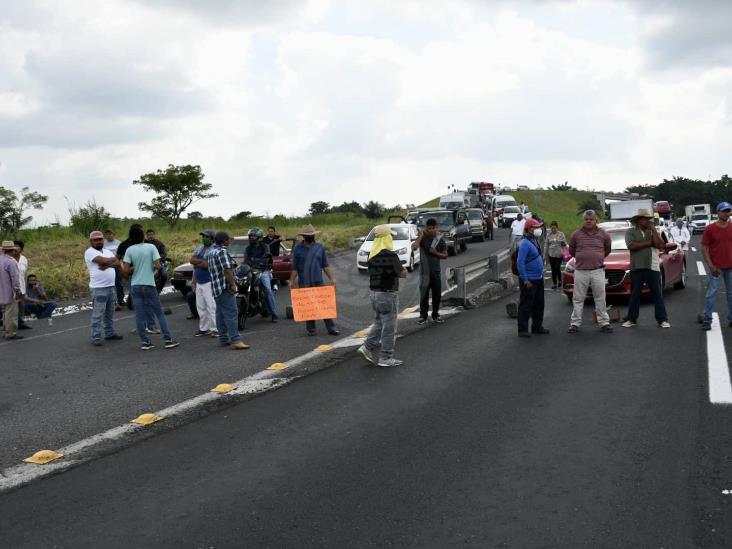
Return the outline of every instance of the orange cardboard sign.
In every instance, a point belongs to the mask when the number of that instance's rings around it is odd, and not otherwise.
[[[305,288],[292,289],[290,293],[293,310],[293,314],[295,322],[300,322],[310,320],[333,319],[337,317],[336,299],[335,286],[329,284],[328,286]]]

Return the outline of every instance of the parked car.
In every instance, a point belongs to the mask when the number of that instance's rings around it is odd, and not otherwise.
[[[629,297],[631,292],[630,261],[630,254],[625,242],[625,235],[628,228],[611,228],[606,230],[612,240],[612,251],[605,259],[606,296],[614,296]],[[660,265],[663,289],[673,288],[682,289],[686,287],[686,257],[684,252],[678,244],[674,242],[669,232],[662,230],[662,236],[667,243],[664,251],[660,253]],[[565,294],[571,302],[573,295],[575,259],[571,258],[567,263],[563,272],[562,285]],[[644,287],[642,291],[644,295],[650,293],[650,288]],[[591,295],[591,290],[587,293]]]
[[[423,230],[428,219],[433,218],[438,222],[438,230],[443,237],[448,248],[449,255],[456,255],[461,251],[467,250],[467,243],[473,239],[467,219],[467,215],[464,209],[435,209],[435,210],[424,212],[420,212],[417,222],[417,227],[421,230]]]
[[[498,217],[498,225],[505,228],[510,227],[514,220],[516,220],[518,214],[521,213],[525,217],[530,217],[530,212],[523,211],[521,207],[517,206],[506,206]]]
[[[479,208],[470,208],[466,210],[467,218],[473,240],[485,241],[487,232],[487,222],[483,210]]]
[[[412,251],[411,244],[417,239],[417,228],[414,224],[404,223],[397,224],[388,224],[391,230],[397,234],[393,236],[393,249],[399,257],[401,264],[411,273],[414,269],[415,265],[420,262],[420,250]],[[361,273],[368,272],[368,267],[367,263],[375,238],[375,226],[369,233],[356,254],[357,267]]]
[[[273,278],[285,284],[289,281],[291,273],[291,248],[283,242],[282,246],[281,255],[273,257]],[[185,297],[191,289],[191,284],[193,272],[193,266],[189,261],[176,267],[170,280],[172,286],[182,293]],[[248,236],[239,236],[234,238],[230,241],[229,252],[232,256],[238,265],[244,265],[245,250],[248,245]],[[293,239],[287,239],[291,246],[296,240]]]

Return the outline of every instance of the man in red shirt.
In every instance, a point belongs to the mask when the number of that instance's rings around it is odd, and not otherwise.
[[[712,313],[720,283],[720,278],[724,279],[727,299],[727,316],[728,326],[732,328],[732,226],[729,221],[732,205],[727,202],[722,202],[717,206],[718,220],[714,223],[709,225],[705,228],[702,239],[703,255],[709,269],[708,283],[706,295],[702,328],[710,331],[712,322]]]

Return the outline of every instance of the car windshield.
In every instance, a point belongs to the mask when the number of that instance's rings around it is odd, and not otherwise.
[[[397,235],[393,235],[393,240],[410,240],[410,229],[407,227],[391,227],[391,230]],[[375,228],[371,230],[366,239],[366,241],[373,241],[375,238]]]
[[[238,238],[231,241],[228,249],[230,255],[235,256],[245,256],[245,250],[248,245],[248,238]]]
[[[626,231],[614,231],[609,233],[611,240],[611,250],[628,250],[625,240]]]
[[[425,226],[428,219],[435,219],[438,225],[452,225],[454,222],[454,218],[452,213],[448,212],[435,212],[431,213],[427,213],[420,215],[418,225],[421,226]]]
[[[482,212],[478,211],[469,211],[468,214],[468,218],[472,220],[482,220],[483,216]]]
[[[496,201],[496,207],[500,207],[499,208],[503,207],[512,206],[516,206],[516,204],[515,200],[499,200],[501,201]]]
[[[707,214],[696,214],[692,215],[692,220],[705,220],[708,218]]]
[[[521,209],[519,207],[515,206],[509,206],[504,208],[504,214],[509,213],[520,213],[521,211]]]

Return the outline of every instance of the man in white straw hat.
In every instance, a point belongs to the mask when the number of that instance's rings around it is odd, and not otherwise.
[[[18,303],[22,295],[20,281],[20,276],[18,264],[10,254],[15,250],[15,243],[12,241],[2,241],[2,255],[0,255],[0,305],[4,307],[3,323],[5,340],[22,339],[22,336],[17,334],[18,326]]]
[[[655,318],[660,328],[670,328],[664,301],[660,269],[659,251],[665,250],[665,243],[653,222],[653,214],[645,209],[639,209],[631,219],[633,226],[628,229],[625,236],[625,241],[630,253],[631,294],[628,309],[627,318],[622,327],[629,328],[636,326],[639,314],[641,294],[644,283],[650,288],[655,306]]]

